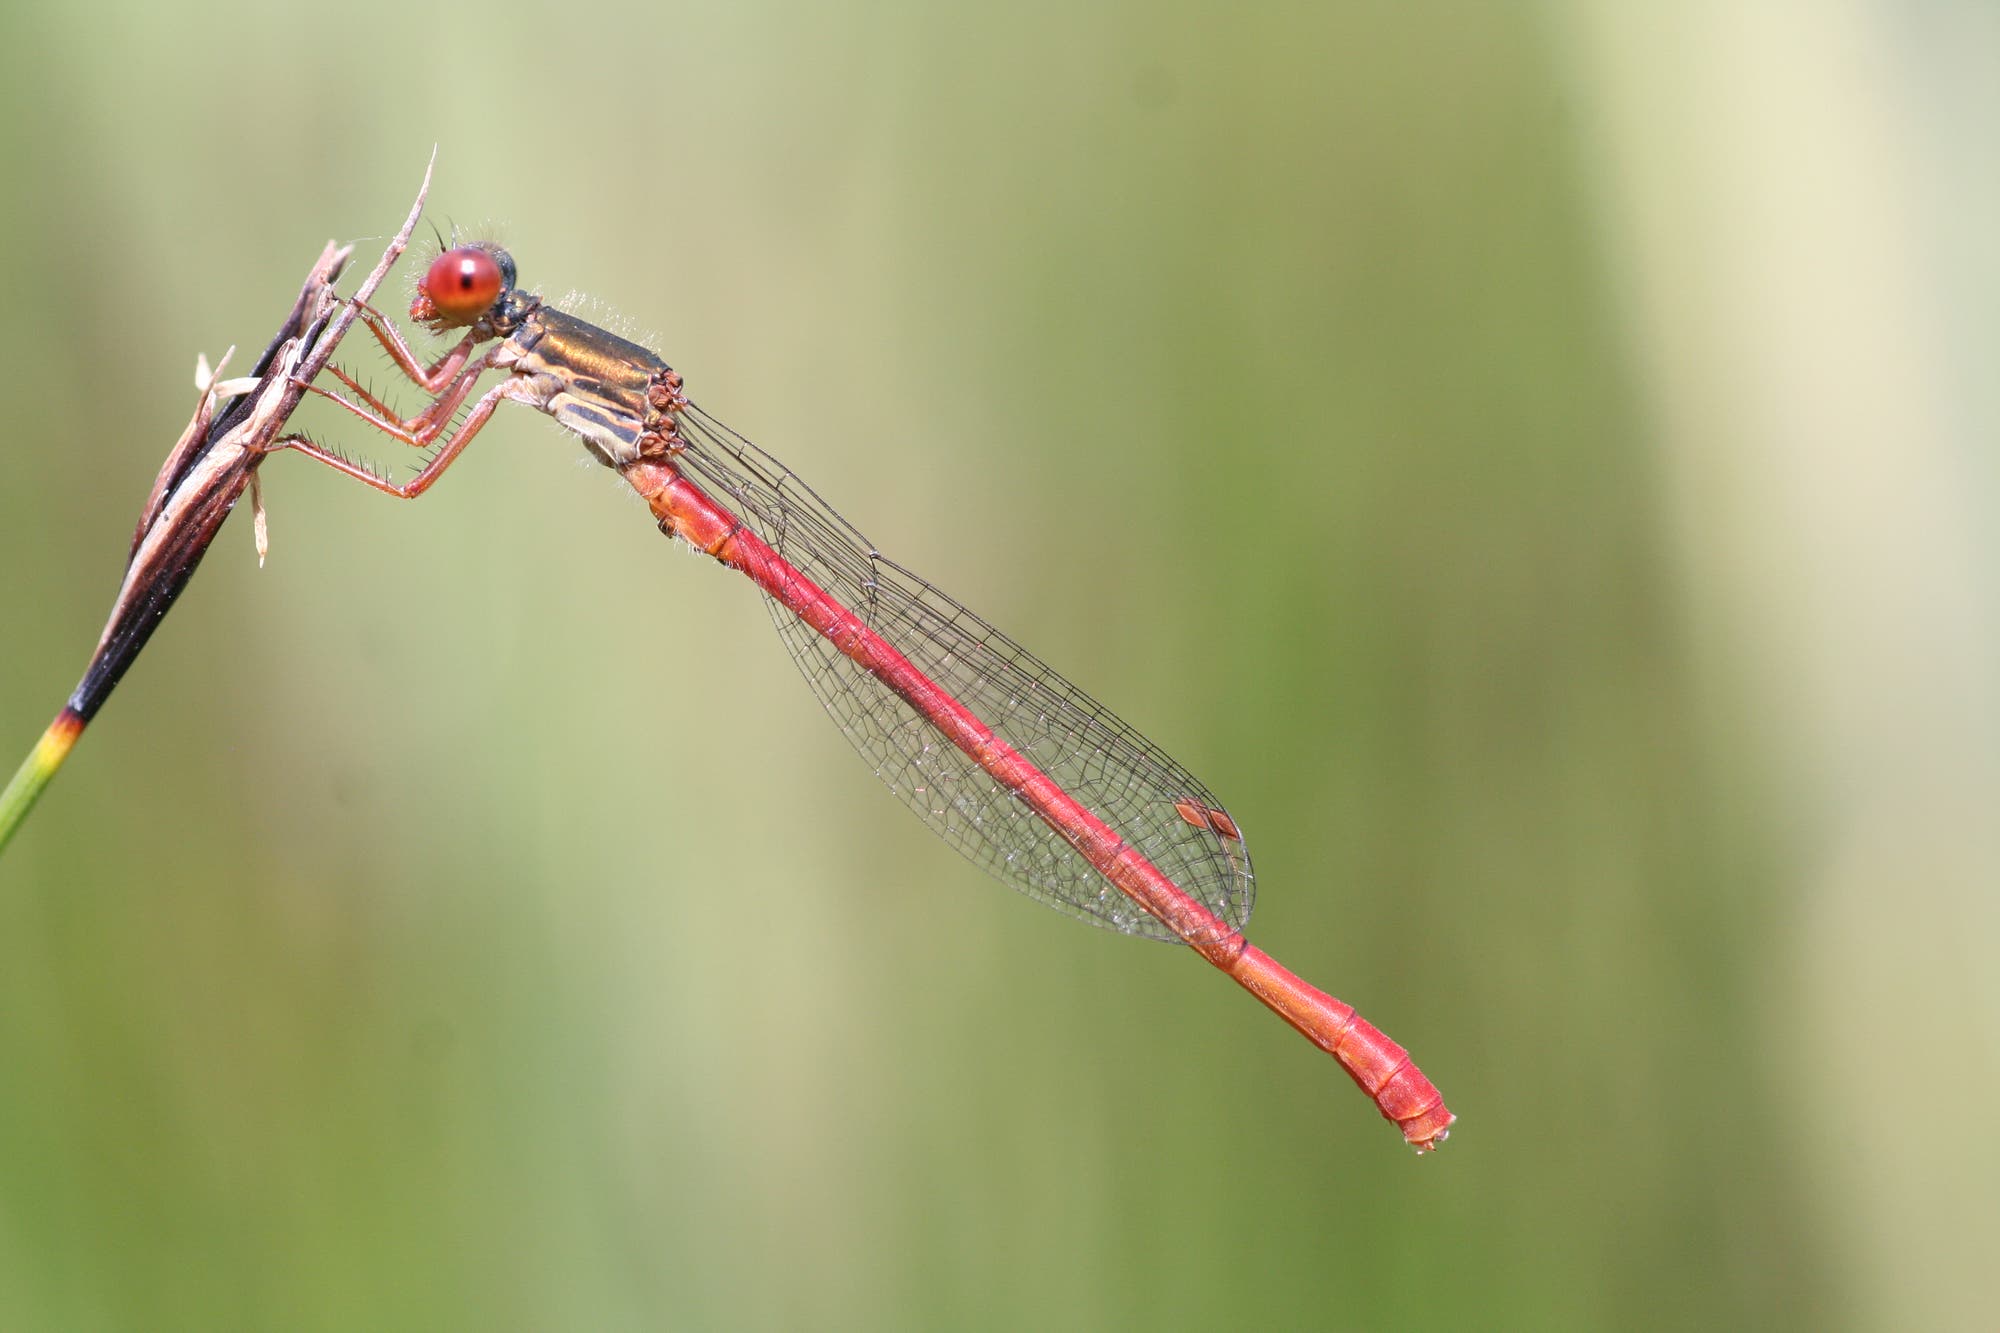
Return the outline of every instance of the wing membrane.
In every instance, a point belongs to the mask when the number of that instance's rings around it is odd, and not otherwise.
[[[692,405],[680,417],[685,473],[794,566],[839,601],[1209,910],[1239,930],[1248,922],[1254,899],[1254,875],[1236,824],[1207,789],[1172,758],[1001,632],[914,572],[886,558],[782,463]],[[890,689],[779,603],[767,598],[777,628],[804,677],[836,723],[884,783],[952,846],[1009,886],[1060,911],[1124,933],[1168,941],[1177,938],[1107,880],[1064,839]]]

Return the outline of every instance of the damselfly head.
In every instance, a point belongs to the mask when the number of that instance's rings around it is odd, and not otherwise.
[[[515,285],[516,273],[514,262],[505,250],[489,242],[476,242],[445,250],[431,265],[420,282],[409,313],[413,319],[435,328],[471,326],[487,315]]]

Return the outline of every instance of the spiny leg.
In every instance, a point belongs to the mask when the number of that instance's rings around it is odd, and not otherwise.
[[[330,398],[382,429],[384,422],[397,422],[401,430],[389,432],[414,445],[422,445],[436,436],[435,423],[447,420],[469,391],[469,378],[476,378],[484,362],[484,357],[469,377],[461,377],[473,347],[493,334],[470,331],[446,354],[426,369],[393,325],[378,311],[357,299],[349,299],[354,310],[389,355],[396,368],[434,399],[423,411],[407,419],[340,366],[329,364],[326,368],[375,414],[360,412],[352,402],[311,384],[304,387]],[[450,407],[444,406],[444,398],[450,397]],[[457,394],[447,394],[447,386]]]
[[[364,404],[385,419],[400,419],[398,411],[389,403],[373,394],[371,390],[337,364],[329,363],[325,369],[345,386]]]
[[[508,379],[482,395],[458,429],[445,440],[438,450],[407,483],[397,484],[321,446],[301,435],[287,435],[274,442],[269,452],[285,449],[298,452],[366,485],[399,498],[414,499],[427,490],[459,455],[504,398],[533,404],[532,392],[522,380]],[[373,419],[367,412],[348,406],[389,434],[408,439],[407,434]]]
[[[397,417],[393,409],[358,387],[347,374],[336,371],[337,377],[360,394],[368,406],[357,404],[330,390],[311,384],[302,384],[303,388],[330,400],[382,432],[413,446],[424,447],[434,442],[449,427],[450,419],[470,394],[478,378],[489,366],[492,356],[490,352],[459,371],[451,385],[420,413],[406,420]],[[488,393],[487,398],[494,398],[498,388]]]
[[[438,423],[445,421],[468,394],[472,384],[485,367],[483,362],[466,374],[443,395],[436,397],[420,412],[408,418],[401,417],[397,408],[375,395],[364,385],[338,365],[330,364],[325,369],[351,391],[371,412],[363,412],[347,399],[316,385],[305,386],[309,391],[330,399],[380,429],[386,421],[396,423],[399,429],[394,433],[406,443],[419,446],[435,435]]]
[[[384,315],[356,299],[352,304],[361,320],[387,352],[398,369],[429,394],[437,395],[466,362],[474,346],[493,335],[475,329],[469,332],[449,351],[427,369],[393,324]]]

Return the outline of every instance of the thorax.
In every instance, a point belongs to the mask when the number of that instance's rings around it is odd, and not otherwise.
[[[667,364],[652,351],[575,317],[543,305],[528,313],[493,363],[527,382],[532,402],[582,438],[603,463],[616,468],[636,459],[648,412],[648,390],[656,375],[667,372]]]

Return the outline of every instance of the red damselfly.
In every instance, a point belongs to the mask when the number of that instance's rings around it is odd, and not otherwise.
[[[784,465],[701,409],[684,394],[682,377],[653,352],[559,310],[517,286],[514,260],[500,247],[480,242],[445,250],[422,277],[410,315],[434,332],[464,331],[445,356],[427,367],[384,315],[357,301],[357,311],[401,371],[432,397],[424,410],[406,419],[337,367],[329,368],[355,397],[317,389],[386,434],[438,452],[401,485],[297,435],[281,442],[373,487],[407,499],[424,493],[464,449],[503,399],[524,403],[556,418],[643,497],[664,531],[747,576],[764,592],[790,653],[836,723],[891,789],[948,842],[1005,883],[1059,910],[1120,932],[1188,944],[1338,1061],[1420,1153],[1438,1146],[1455,1117],[1402,1048],[1344,1004],[1305,982],[1244,939],[1255,888],[1238,823],[1194,776],[1147,739],[946,593],[883,554]],[[503,378],[473,397],[488,371]]]

